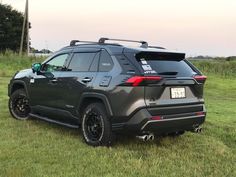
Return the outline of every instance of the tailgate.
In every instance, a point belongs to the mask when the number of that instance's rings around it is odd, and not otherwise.
[[[148,84],[145,87],[145,95],[144,95],[146,106],[160,106],[169,105],[186,104],[190,104],[202,102],[203,83],[198,83],[194,76],[201,74],[197,69],[184,59],[185,54],[181,53],[157,52],[148,52],[140,52],[135,55],[135,59],[140,69],[141,73],[145,76],[159,76],[163,79],[160,82]]]
[[[147,106],[166,106],[182,104],[191,104],[203,102],[202,96],[203,94],[203,88],[202,84],[198,84],[195,80],[191,78],[187,79],[175,78],[163,78],[163,80],[158,84],[145,86],[145,102]]]

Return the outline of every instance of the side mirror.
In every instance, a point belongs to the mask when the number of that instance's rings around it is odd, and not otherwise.
[[[41,71],[42,67],[42,64],[40,63],[35,63],[32,65],[32,69],[33,73],[37,73],[35,74],[40,75],[46,76],[45,77],[50,79],[55,77],[54,76],[51,72],[43,71]]]
[[[35,63],[32,65],[32,69],[33,73],[38,73],[41,69],[42,66],[41,63]]]

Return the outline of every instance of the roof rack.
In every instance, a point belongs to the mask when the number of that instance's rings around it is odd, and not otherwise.
[[[152,48],[161,49],[165,49],[167,48],[156,46],[148,46],[148,48]]]
[[[76,43],[80,43],[95,44],[106,44],[105,42],[108,40],[113,41],[117,41],[128,42],[141,43],[141,46],[139,47],[148,48],[148,47],[155,48],[151,46],[148,46],[148,43],[145,41],[130,40],[122,39],[118,39],[104,38],[100,38],[98,42],[90,41],[73,40],[70,42],[70,46],[76,46]],[[107,44],[109,44],[108,42]]]
[[[99,43],[100,43],[104,44],[106,40],[107,42],[107,40],[114,41],[119,41],[128,42],[141,43],[142,44],[141,47],[146,48],[148,48],[148,43],[145,41],[139,41],[133,40],[119,39],[104,38],[100,38],[98,42]]]
[[[75,46],[77,42],[78,43],[85,43],[98,44],[98,42],[90,41],[83,41],[77,40],[73,40],[70,42],[70,46]]]

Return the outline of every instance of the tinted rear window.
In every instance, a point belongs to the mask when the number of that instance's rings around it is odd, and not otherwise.
[[[156,53],[141,53],[136,55],[136,59],[140,65],[142,70],[144,74],[149,75],[159,75],[179,77],[190,77],[192,76],[197,73],[185,62],[183,54],[174,54],[169,53],[165,55],[166,54],[160,53],[162,54]]]

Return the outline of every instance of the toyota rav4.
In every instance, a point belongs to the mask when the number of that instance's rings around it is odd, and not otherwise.
[[[55,53],[42,63],[36,63],[32,65],[32,69],[28,69],[17,72],[11,80],[9,84],[8,94],[9,96],[9,111],[14,118],[21,120],[25,120],[32,117],[74,128],[81,127],[83,137],[86,143],[93,146],[105,145],[110,145],[114,138],[114,134],[118,133],[135,135],[147,139],[152,139],[156,136],[166,134],[181,134],[185,131],[195,131],[200,130],[200,126],[205,120],[206,113],[203,96],[203,89],[206,78],[201,72],[186,59],[184,53],[170,51],[161,47],[149,46],[147,42],[105,38],[101,38],[98,42],[94,42],[74,40],[67,46]],[[140,47],[130,47],[116,43],[108,43],[107,40],[113,41],[135,42],[140,43]]]

